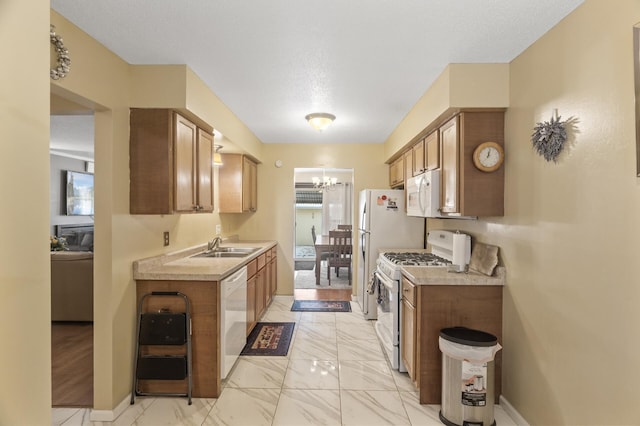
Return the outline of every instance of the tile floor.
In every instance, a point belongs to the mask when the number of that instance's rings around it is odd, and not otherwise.
[[[352,313],[324,313],[290,312],[293,297],[277,296],[261,320],[267,322],[296,322],[292,343],[287,357],[241,357],[223,384],[223,391],[218,399],[195,399],[190,407],[184,398],[167,398],[137,397],[135,405],[128,407],[113,423],[89,422],[89,409],[53,409],[53,425],[71,426],[112,424],[125,426],[160,425],[297,425],[442,425],[438,417],[439,405],[419,405],[418,394],[406,374],[391,370],[375,334],[372,322],[363,320],[358,304],[352,301]],[[494,412],[496,423],[501,426],[516,425],[500,406],[496,406]]]

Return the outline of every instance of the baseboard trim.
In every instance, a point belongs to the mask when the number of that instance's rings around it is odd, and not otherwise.
[[[529,426],[528,422],[522,417],[519,413],[508,401],[503,395],[500,395],[500,405],[505,412],[510,416],[517,425],[522,426]]]
[[[119,415],[123,413],[130,404],[131,394],[129,394],[112,410],[98,410],[92,409],[90,415],[90,421],[106,421],[110,422],[115,420]]]

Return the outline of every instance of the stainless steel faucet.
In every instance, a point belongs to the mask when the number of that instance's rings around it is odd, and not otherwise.
[[[214,250],[218,248],[222,240],[222,238],[218,236],[208,242],[207,246],[207,250]]]

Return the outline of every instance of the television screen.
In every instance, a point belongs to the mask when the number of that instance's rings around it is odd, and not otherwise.
[[[72,171],[66,171],[66,215],[94,215],[94,174]]]

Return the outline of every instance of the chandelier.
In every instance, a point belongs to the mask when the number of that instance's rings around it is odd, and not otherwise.
[[[337,183],[337,179],[338,178],[334,177],[323,176],[322,178],[316,177],[312,177],[312,181],[315,189],[316,188],[320,190],[320,191],[325,190],[330,190],[335,187]]]

